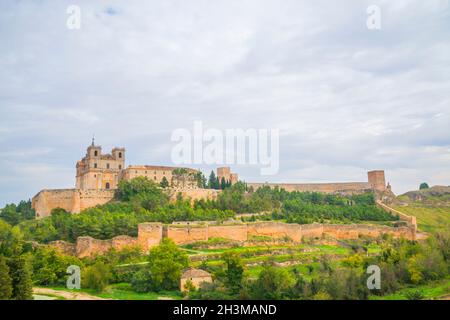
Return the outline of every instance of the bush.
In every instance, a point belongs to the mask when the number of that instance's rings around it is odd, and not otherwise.
[[[102,262],[97,262],[91,266],[86,268],[84,272],[81,275],[82,282],[84,287],[88,288],[93,289],[98,292],[102,292],[107,285],[108,285],[111,278],[111,274],[110,267]]]
[[[409,300],[422,300],[424,297],[424,295],[422,291],[418,289],[412,289],[414,290],[409,290],[405,293],[405,297]]]

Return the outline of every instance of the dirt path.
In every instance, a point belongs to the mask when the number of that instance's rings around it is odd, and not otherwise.
[[[68,300],[108,300],[102,298],[91,295],[86,293],[69,291],[58,290],[47,288],[41,288],[37,287],[33,288],[33,294],[39,294],[44,295],[49,294],[54,296],[61,297]]]

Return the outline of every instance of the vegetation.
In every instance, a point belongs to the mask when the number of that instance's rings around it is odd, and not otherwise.
[[[16,225],[21,222],[26,220],[30,220],[35,218],[35,213],[34,209],[32,209],[30,200],[26,201],[21,201],[18,205],[14,204],[7,204],[4,208],[0,210],[0,218],[2,219],[11,225]]]
[[[131,282],[132,288],[137,292],[143,292],[167,290],[177,289],[182,270],[188,266],[188,256],[169,239],[163,239],[162,243],[156,247],[151,249],[148,258],[148,262],[143,269],[135,273]]]
[[[419,190],[428,189],[429,189],[429,185],[426,183],[424,182],[420,184],[419,189]]]

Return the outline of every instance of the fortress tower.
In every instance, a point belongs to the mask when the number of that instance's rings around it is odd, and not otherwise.
[[[84,158],[77,162],[76,167],[76,188],[84,190],[87,189],[116,189],[118,184],[120,172],[124,169],[125,163],[125,148],[113,148],[111,154],[102,154],[101,146],[96,146],[93,139],[92,144],[87,148],[87,152]]]
[[[376,170],[372,171],[368,171],[368,181],[372,189],[379,191],[385,191],[386,189],[385,174],[383,170]]]
[[[238,182],[238,176],[236,173],[232,173],[230,167],[219,167],[221,168],[217,168],[217,176],[219,180],[220,183],[223,177],[224,178],[226,182],[227,181],[231,182],[231,184],[236,184],[234,183]]]

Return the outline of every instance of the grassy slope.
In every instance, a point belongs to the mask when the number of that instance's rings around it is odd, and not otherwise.
[[[450,230],[450,207],[434,207],[426,206],[419,204],[413,204],[406,206],[399,206],[394,208],[406,214],[411,215],[417,217],[418,227],[419,225],[419,230],[432,233],[438,231]]]

